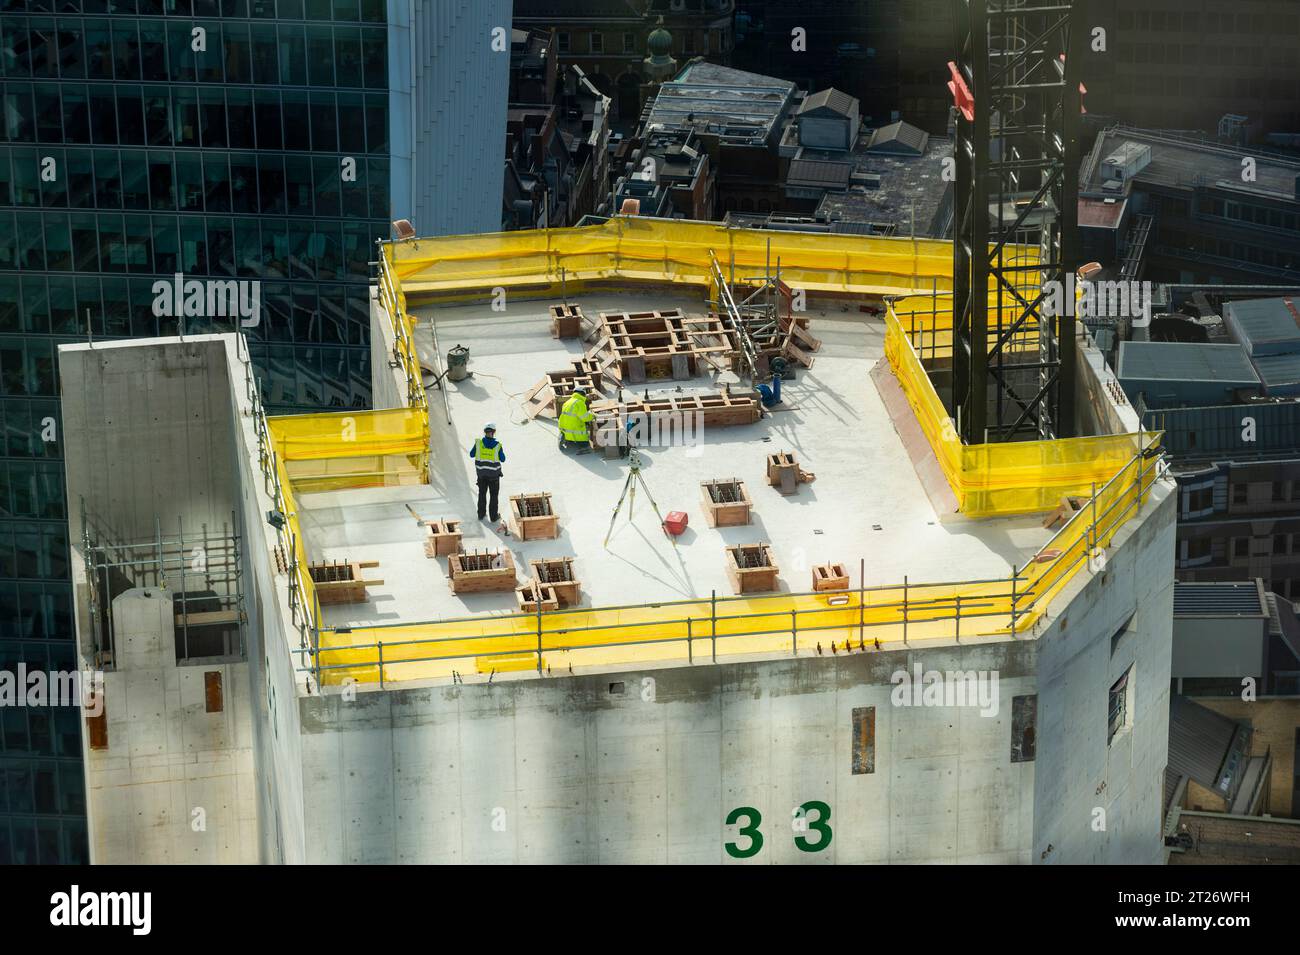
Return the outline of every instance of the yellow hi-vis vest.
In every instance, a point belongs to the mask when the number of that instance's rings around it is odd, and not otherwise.
[[[588,442],[588,424],[594,419],[594,415],[588,410],[585,397],[581,395],[573,394],[563,405],[558,421],[558,425],[564,440],[572,442]]]
[[[476,440],[475,449],[475,456],[476,474],[492,477],[500,475],[502,470],[498,455],[503,445],[499,442],[492,448],[486,447],[481,437]]]

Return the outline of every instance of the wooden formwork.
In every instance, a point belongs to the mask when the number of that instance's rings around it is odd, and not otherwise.
[[[571,607],[579,604],[581,584],[574,574],[572,556],[558,558],[543,558],[530,560],[529,564],[533,580],[552,588],[561,607]]]
[[[843,564],[831,563],[832,564],[815,565],[812,569],[812,591],[838,591],[847,590],[849,586],[849,577]]]
[[[564,404],[578,386],[584,387],[590,399],[601,395],[602,377],[598,371],[575,367],[571,370],[548,372],[545,377],[523,396],[523,409],[530,419],[538,416],[558,417]]]
[[[455,553],[448,556],[448,573],[452,592],[457,594],[466,593],[512,591],[517,587],[516,570],[512,552],[507,549],[499,551],[476,551],[472,553]]]
[[[378,567],[379,561],[327,561],[309,564],[308,571],[314,584],[319,604],[326,605],[366,602],[367,597],[366,586],[384,584],[383,579],[364,579],[362,569]]]
[[[536,613],[540,607],[541,612],[548,612],[558,610],[560,605],[555,589],[549,585],[541,584],[531,579],[522,586],[515,589],[516,597],[521,612]]]
[[[424,543],[426,556],[431,558],[453,554],[460,550],[462,541],[461,522],[454,519],[444,519],[427,522],[428,536]]]
[[[717,479],[701,482],[701,497],[707,522],[710,527],[738,526],[747,525],[751,522],[752,502],[743,481],[732,479]]]
[[[510,497],[511,515],[513,530],[521,540],[552,539],[558,537],[558,516],[553,510],[550,493],[543,492],[514,495]]]
[[[574,304],[565,303],[549,307],[551,336],[559,339],[576,338],[580,336],[583,316],[581,306]]]
[[[687,429],[736,426],[754,423],[762,416],[758,400],[753,394],[734,394],[726,390],[702,395],[678,395],[622,402],[603,400],[588,405],[594,416],[597,434],[603,437],[609,435],[616,437],[624,432],[627,421],[645,420],[651,434],[665,438]]]
[[[779,569],[775,561],[770,545],[765,543],[730,546],[726,548],[727,573],[734,590],[738,594],[769,592],[777,589],[777,580]]]
[[[734,351],[735,345],[723,322],[715,316],[687,316],[679,309],[623,313],[600,313],[595,334],[596,342],[585,357],[624,385],[640,384],[650,380],[685,380],[696,376],[700,359],[713,363],[713,359]]]
[[[798,464],[796,454],[791,451],[774,453],[768,456],[766,471],[767,483],[787,495],[795,493],[800,483],[810,483],[815,480],[815,474],[802,470]]]

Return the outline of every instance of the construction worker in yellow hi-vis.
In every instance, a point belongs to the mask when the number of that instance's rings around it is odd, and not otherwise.
[[[590,452],[590,425],[595,416],[588,408],[585,387],[577,386],[562,407],[558,422],[560,434],[559,446],[562,451],[574,449],[579,453]]]

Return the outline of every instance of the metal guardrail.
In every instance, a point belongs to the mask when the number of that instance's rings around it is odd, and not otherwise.
[[[314,588],[299,556],[300,541],[296,530],[297,524],[291,495],[284,490],[288,479],[280,477],[283,463],[279,461],[251,361],[247,338],[244,333],[238,331],[236,352],[245,367],[245,389],[258,442],[258,461],[263,474],[265,491],[284,520],[275,524],[278,546],[286,561],[289,590],[289,602],[293,623],[298,627],[301,639],[300,649],[306,651],[309,647],[315,661],[319,648],[319,608]]]
[[[400,300],[384,249],[388,243],[381,240],[379,244],[378,271],[378,287],[382,304],[389,316],[395,338],[393,353],[394,359],[402,370],[407,390],[407,398],[410,407],[422,410],[427,414],[428,406],[415,344],[408,331],[406,317],[401,308]]]

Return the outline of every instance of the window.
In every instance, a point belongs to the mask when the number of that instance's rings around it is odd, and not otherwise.
[[[1280,482],[1276,481],[1272,483],[1272,496],[1271,498],[1273,502],[1283,502],[1287,500],[1287,482]]]
[[[1273,555],[1284,555],[1288,553],[1288,536],[1284,534],[1276,534],[1273,539]]]
[[[1110,687],[1108,699],[1108,745],[1112,742],[1118,733],[1131,725],[1131,709],[1129,705],[1129,695],[1131,691],[1131,682],[1132,666]]]
[[[623,49],[624,53],[636,53],[635,35],[631,33],[623,33]]]
[[[1244,482],[1233,484],[1233,504],[1246,504],[1248,497],[1248,484]]]
[[[603,34],[596,32],[590,35],[590,49],[592,53],[604,53]]]
[[[559,52],[566,53],[570,51],[570,35],[566,32],[557,33],[557,43]]]
[[[1249,556],[1249,538],[1242,537],[1232,538],[1232,556],[1235,558],[1244,558]]]
[[[1034,762],[1036,753],[1036,724],[1037,694],[1013,697],[1010,762]]]

